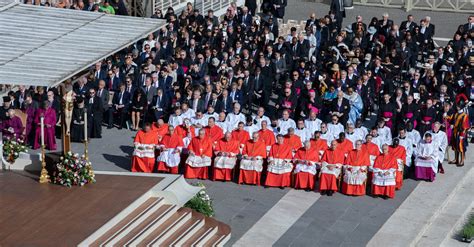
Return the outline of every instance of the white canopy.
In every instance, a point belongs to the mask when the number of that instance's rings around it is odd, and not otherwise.
[[[30,85],[37,86],[54,86],[84,70],[98,61],[115,53],[162,27],[166,22],[157,19],[110,15],[101,13],[21,4],[8,0],[0,0],[0,84]]]

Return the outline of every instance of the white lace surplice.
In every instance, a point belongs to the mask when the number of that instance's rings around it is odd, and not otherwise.
[[[133,156],[136,156],[142,158],[153,158],[155,157],[154,148],[154,144],[141,144],[137,143],[139,144],[135,144],[135,148],[133,154]]]
[[[363,172],[360,170],[363,170],[367,171],[367,167],[363,166],[352,166],[346,165],[344,171],[344,182],[350,185],[363,185],[367,178],[367,172]]]
[[[157,159],[158,162],[164,162],[169,167],[175,167],[179,165],[180,163],[180,153],[174,153],[175,149],[169,149],[165,151],[161,151],[161,152]]]
[[[273,163],[268,165],[267,171],[276,174],[282,174],[289,173],[293,170],[293,166],[290,161],[291,160],[280,159],[276,158],[271,160],[273,160]]]
[[[186,161],[186,165],[187,163],[189,166],[197,168],[202,167],[211,166],[211,158],[206,156],[203,157],[194,155],[190,155]]]
[[[217,156],[214,161],[214,165],[216,168],[223,169],[232,169],[235,167],[237,159],[236,157],[218,156]]]
[[[339,177],[341,170],[342,164],[329,164],[326,162],[322,162],[321,173],[329,174],[333,175],[337,177]],[[330,165],[335,166],[332,170],[331,170],[327,167]]]
[[[261,158],[257,158],[257,160],[255,160],[247,159],[243,158],[240,163],[240,169],[245,170],[253,171],[262,172],[263,168],[263,161]]]
[[[373,170],[373,177],[372,181],[374,185],[383,186],[395,186],[396,184],[396,178],[395,180],[396,174],[396,169],[381,170],[381,169],[376,168],[374,169]],[[387,172],[390,173],[386,175],[383,173]]]

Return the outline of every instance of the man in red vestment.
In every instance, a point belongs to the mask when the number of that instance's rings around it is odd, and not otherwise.
[[[396,172],[398,168],[398,164],[396,159],[393,155],[389,154],[389,147],[387,144],[383,144],[382,149],[383,153],[376,158],[373,169],[372,188],[372,195],[378,195],[383,196],[386,198],[394,198],[395,196],[396,176]]]
[[[267,151],[269,151],[272,145],[275,144],[275,135],[273,131],[267,128],[268,124],[266,120],[262,120],[261,125],[261,130],[258,131],[260,139],[264,142],[267,148]]]
[[[324,152],[322,159],[322,164],[320,176],[320,184],[319,186],[321,194],[327,194],[328,196],[332,196],[334,192],[338,190],[338,186],[337,181],[340,176],[342,166],[344,162],[345,156],[343,150],[337,147],[338,145],[338,140],[333,140],[329,149]]]
[[[214,159],[213,180],[231,181],[232,179],[233,170],[236,164],[237,158],[236,156],[238,155],[240,151],[239,147],[239,142],[232,139],[231,132],[227,132],[222,139],[218,140],[215,146],[214,151],[216,158]]]
[[[182,149],[184,145],[182,138],[176,134],[172,125],[168,125],[168,132],[162,136],[158,136],[159,140],[159,146],[160,154],[157,159],[158,163],[158,172],[164,172],[174,174],[178,174],[180,161],[181,161],[180,154]]]
[[[341,190],[343,194],[350,195],[358,196],[366,194],[366,190],[367,170],[370,165],[370,161],[369,154],[362,149],[362,141],[357,139],[355,149],[351,150],[346,158],[344,166],[344,176]]]
[[[301,138],[297,135],[295,135],[295,133],[294,128],[290,128],[288,129],[288,133],[289,134],[285,135],[284,140],[285,144],[289,145],[290,146],[292,151],[295,152],[300,148],[302,147],[302,143]]]
[[[389,154],[395,157],[397,161],[398,167],[396,177],[396,190],[402,189],[401,188],[403,184],[403,174],[406,158],[406,150],[404,146],[399,145],[399,140],[398,138],[394,138],[392,142],[392,144],[389,148]]]
[[[243,146],[250,138],[249,133],[245,130],[244,129],[244,124],[243,122],[239,122],[238,124],[238,128],[237,129],[232,131],[232,139],[238,141],[240,146],[243,147]]]
[[[258,132],[254,132],[251,140],[247,141],[244,145],[242,153],[242,158],[240,162],[239,184],[244,183],[249,184],[260,185],[260,181],[261,173],[263,169],[263,161],[267,156],[266,147],[264,142],[259,140],[259,136]]]
[[[349,140],[345,138],[345,134],[346,133],[342,132],[340,134],[339,132],[339,137],[337,140],[338,143],[337,148],[341,150],[344,154],[347,158],[347,156],[352,149],[353,151],[353,143]]]
[[[308,191],[310,190],[314,190],[314,184],[315,176],[317,173],[317,166],[321,164],[320,159],[319,151],[317,148],[312,146],[312,141],[306,141],[303,147],[298,150],[295,155],[294,160],[295,170],[294,168],[295,178],[295,189],[304,189]]]
[[[277,137],[277,143],[273,144],[268,155],[268,159],[267,175],[265,185],[272,187],[281,187],[279,188],[287,187],[291,185],[291,174],[293,167],[291,162],[293,155],[292,151],[292,147],[288,144],[284,143],[284,137],[280,133]]]
[[[205,133],[206,133],[206,137],[210,138],[213,144],[218,143],[216,142],[223,138],[224,134],[223,135],[223,130],[218,126],[215,123],[215,118],[213,117],[209,117],[208,120],[208,126],[204,127]]]
[[[211,164],[212,151],[213,147],[211,140],[207,137],[204,129],[200,129],[198,136],[193,138],[188,146],[189,156],[186,161],[185,172],[184,177],[190,179],[196,178],[201,179],[208,179],[208,168]]]
[[[163,119],[158,119],[158,121],[153,124],[151,130],[151,131],[156,133],[158,136],[160,138],[167,134],[169,129],[168,128],[168,124],[164,123]]]
[[[327,140],[322,138],[321,137],[321,131],[315,131],[313,138],[310,140],[312,148],[318,151],[319,155],[319,159],[321,159],[324,152],[328,149]]]
[[[155,161],[155,147],[158,142],[158,138],[156,134],[151,131],[151,124],[146,122],[144,129],[137,132],[134,141],[134,147],[135,149],[133,153],[132,160],[132,165],[131,172],[144,172],[149,173],[153,172]]]
[[[366,141],[362,146],[362,150],[363,150],[369,154],[370,164],[368,171],[368,182],[371,183],[372,181],[372,169],[375,162],[375,160],[380,154],[380,149],[378,145],[372,142],[373,137],[372,134],[368,134],[366,137]]]

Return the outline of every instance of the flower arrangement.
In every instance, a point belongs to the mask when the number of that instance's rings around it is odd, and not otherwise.
[[[206,188],[204,184],[202,183],[193,184],[196,186],[201,187],[201,190],[192,199],[187,202],[184,206],[192,209],[209,217],[211,217],[215,215],[212,203],[212,199],[210,197],[206,192]]]
[[[83,186],[86,184],[95,182],[95,177],[92,168],[91,163],[86,159],[84,155],[80,156],[76,153],[68,152],[65,156],[60,157],[60,162],[55,165],[57,169],[54,173],[52,179],[53,183],[69,187],[76,186]]]
[[[27,152],[27,147],[22,139],[16,140],[16,138],[6,138],[3,144],[3,156],[8,163],[13,164],[18,158],[20,153],[23,152]]]

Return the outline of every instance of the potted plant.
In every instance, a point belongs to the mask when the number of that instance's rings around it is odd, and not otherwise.
[[[186,203],[184,206],[192,209],[206,216],[210,217],[214,216],[214,211],[212,203],[212,200],[205,190],[206,189],[204,184],[202,183],[198,183],[194,185],[201,187],[201,191]]]

